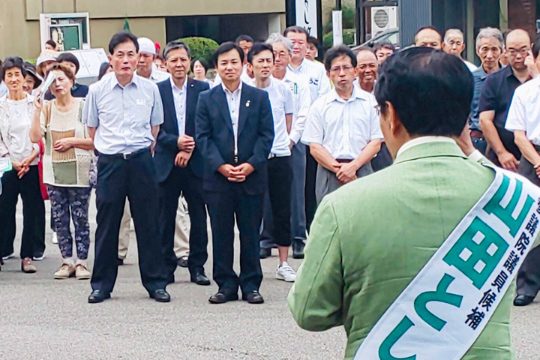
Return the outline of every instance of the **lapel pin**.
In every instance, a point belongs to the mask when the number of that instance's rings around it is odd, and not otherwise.
[[[249,107],[250,105],[250,101],[249,99],[246,103],[246,107]]]

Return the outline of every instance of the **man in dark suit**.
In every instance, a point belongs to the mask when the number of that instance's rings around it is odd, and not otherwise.
[[[174,283],[174,273],[177,265],[177,261],[174,251],[174,242],[175,224],[179,198],[182,193],[187,202],[191,224],[190,235],[190,251],[188,266],[191,277],[191,281],[199,285],[210,285],[210,280],[205,276],[204,265],[208,257],[207,249],[208,237],[207,233],[206,212],[202,186],[202,180],[204,165],[202,155],[194,140],[195,132],[195,120],[198,97],[200,93],[209,89],[209,84],[187,78],[191,60],[189,47],[185,43],[178,41],[174,41],[166,45],[164,53],[170,78],[157,84],[159,89],[164,108],[164,122],[161,126],[157,141],[154,159],[160,190],[160,232],[165,260],[165,265],[169,283]]]
[[[196,142],[205,159],[204,187],[211,222],[213,238],[213,276],[220,290],[208,300],[212,303],[217,304],[238,299],[238,286],[243,291],[242,299],[255,304],[263,303],[264,299],[258,291],[262,280],[262,273],[259,256],[260,250],[259,237],[264,195],[267,185],[267,163],[274,136],[274,129],[270,103],[267,93],[242,83],[240,79],[244,57],[242,49],[236,44],[229,42],[221,45],[214,54],[214,59],[222,84],[200,95],[197,111],[196,124]],[[235,216],[240,234],[241,252],[240,256],[241,270],[239,278],[233,269],[234,251],[234,232]]]

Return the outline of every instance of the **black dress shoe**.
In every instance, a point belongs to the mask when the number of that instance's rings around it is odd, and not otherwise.
[[[260,259],[264,259],[270,257],[271,255],[271,248],[261,248],[260,251]]]
[[[89,297],[88,298],[88,303],[100,303],[104,301],[105,300],[111,298],[110,293],[106,293],[100,290],[93,290]]]
[[[514,306],[526,306],[533,302],[534,298],[535,297],[524,295],[517,295],[515,299],[514,300]]]
[[[244,294],[242,296],[242,300],[246,301],[251,304],[260,304],[264,303],[264,299],[261,294],[257,291],[253,291],[252,293]]]
[[[211,282],[210,281],[205,274],[204,271],[196,271],[191,274],[191,282],[198,284],[196,285],[207,286],[211,284]]]
[[[227,302],[232,301],[238,300],[238,294],[236,293],[229,293],[219,292],[209,297],[209,302],[213,304],[222,304]]]
[[[178,266],[180,267],[187,268],[188,266],[188,257],[186,254],[185,256],[181,256],[181,257],[177,259]]]
[[[124,265],[124,259],[118,258],[117,261],[117,266],[121,266]]]
[[[296,259],[303,259],[304,257],[304,250],[305,244],[303,240],[298,240],[294,239],[292,243],[293,253],[293,258]]]
[[[169,302],[171,301],[171,297],[170,296],[166,291],[165,289],[161,289],[154,291],[155,292],[149,294],[151,298],[158,302]]]

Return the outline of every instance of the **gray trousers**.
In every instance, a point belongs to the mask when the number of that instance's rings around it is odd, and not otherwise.
[[[336,190],[342,186],[335,173],[327,169],[320,165],[319,164],[317,169],[316,188],[316,192],[317,204],[319,204],[326,195]],[[357,176],[358,178],[366,176],[373,173],[373,169],[370,162],[360,168],[357,172]]]
[[[535,297],[540,289],[540,246],[537,246],[530,251],[520,269],[517,276],[517,295],[525,295]],[[532,164],[523,156],[522,156],[518,170],[519,174],[525,177],[538,186],[540,185],[540,181]],[[536,146],[534,147],[539,151],[540,147]]]
[[[292,163],[293,177],[291,197],[291,235],[294,240],[306,240],[306,223],[305,200],[305,188],[306,166],[306,145],[299,143],[292,147],[291,161]]]

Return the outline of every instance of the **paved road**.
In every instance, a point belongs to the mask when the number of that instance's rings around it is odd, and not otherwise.
[[[202,287],[189,283],[188,270],[179,268],[176,273],[177,283],[168,288],[174,300],[168,304],[159,304],[149,299],[140,282],[136,258],[136,246],[133,231],[131,247],[126,265],[121,266],[113,299],[101,304],[91,305],[86,302],[90,289],[88,282],[72,279],[56,282],[51,276],[60,264],[61,258],[58,249],[50,243],[50,231],[47,235],[48,246],[45,260],[37,263],[38,273],[30,275],[20,272],[18,259],[8,261],[0,274],[0,359],[129,359],[294,359],[325,360],[342,358],[346,335],[342,328],[320,333],[309,333],[298,328],[289,313],[285,301],[290,285],[273,279],[277,257],[263,260],[264,279],[261,291],[267,302],[263,305],[251,305],[240,301],[222,305],[209,305],[206,300],[216,290],[216,286]],[[513,316],[513,336],[518,360],[539,360],[540,354],[537,337],[540,332],[540,302],[525,308],[515,309]],[[293,268],[298,268],[299,261],[292,261]],[[20,210],[17,222],[21,225]],[[207,273],[212,274],[209,266]]]

